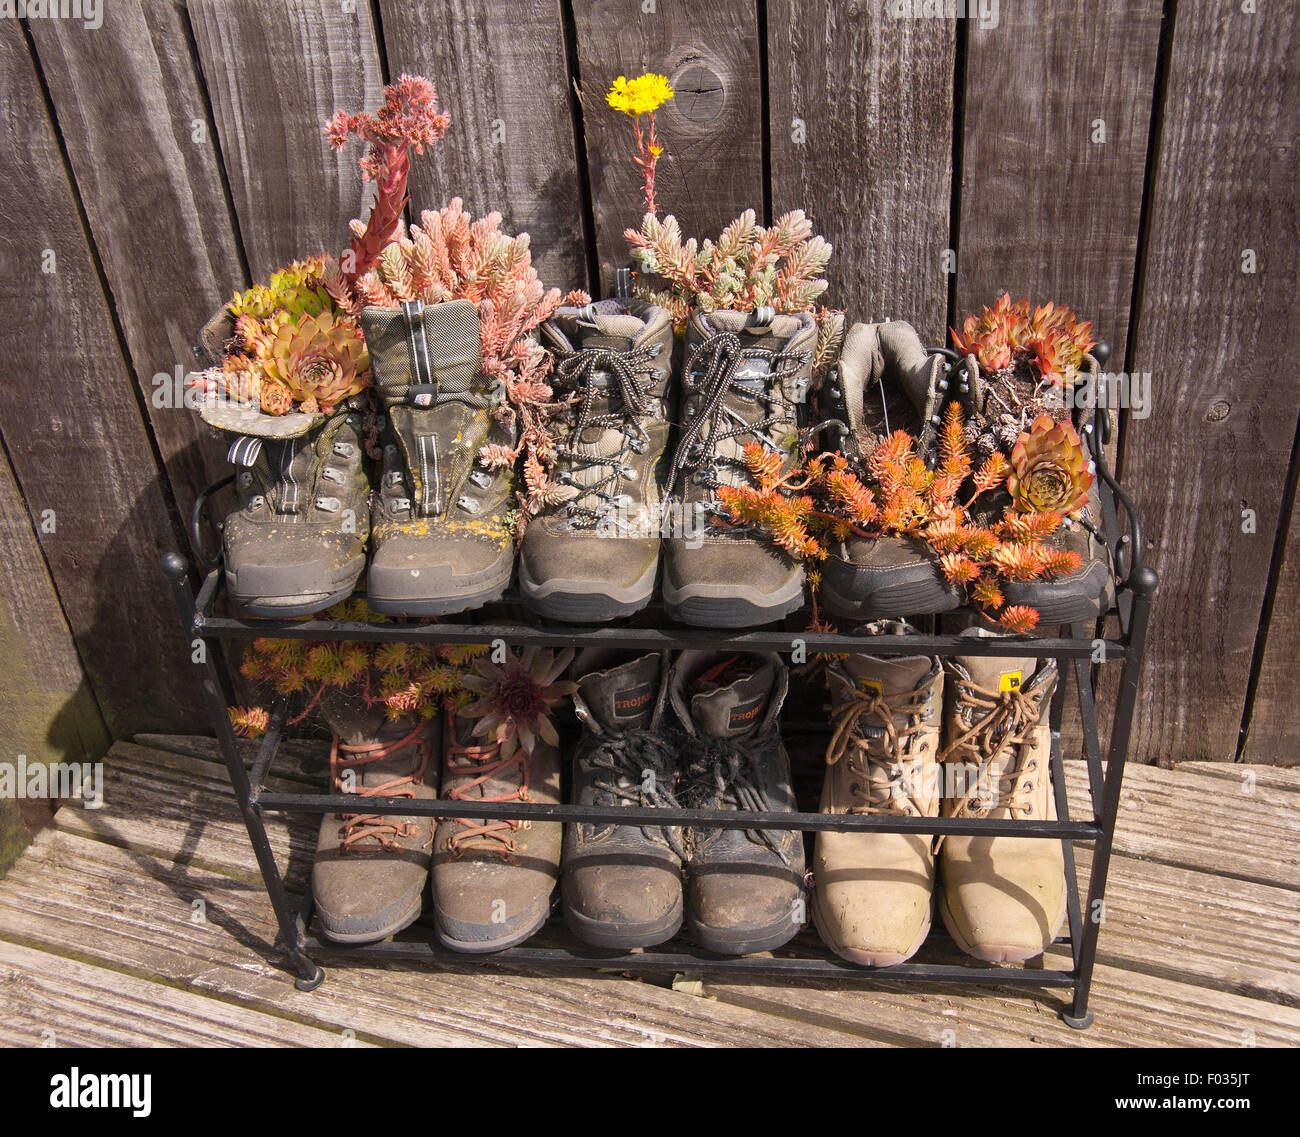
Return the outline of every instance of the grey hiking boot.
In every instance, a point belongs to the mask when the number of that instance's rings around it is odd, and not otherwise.
[[[1114,605],[1115,570],[1101,533],[1102,515],[1096,477],[1087,493],[1087,506],[1074,516],[1067,516],[1058,530],[1042,540],[1051,549],[1074,551],[1080,558],[1079,567],[1072,573],[1059,575],[1050,580],[1007,581],[1001,588],[1007,605],[1024,605],[1037,609],[1041,623],[1065,624],[1096,619]],[[1017,439],[1044,411],[1058,421],[1074,422],[1057,387],[1048,382],[1035,383],[1018,371],[983,374],[976,357],[968,354],[959,366],[959,396],[967,415],[967,435],[980,459],[997,448],[1014,460]],[[1077,437],[1087,460],[1095,471],[1091,450],[1095,438],[1094,411],[1082,412]],[[1093,354],[1083,354],[1080,383],[1097,383],[1101,367]],[[1006,494],[1000,494],[991,503],[995,508],[1007,504]]]
[[[720,486],[752,484],[742,451],[746,443],[757,442],[765,451],[781,455],[784,471],[800,462],[798,407],[806,401],[817,328],[810,314],[777,314],[769,307],[749,312],[723,310],[694,313],[687,327],[687,358],[683,371],[682,429],[673,458],[668,493],[680,502],[684,516],[707,522]],[[684,535],[669,538],[662,592],[666,611],[673,619],[709,627],[747,627],[779,620],[804,604],[803,566],[760,534],[745,530],[726,531],[710,526],[703,537]]]
[[[362,443],[362,416],[353,399],[332,414],[296,412],[275,417],[230,401],[216,401],[201,408],[203,420],[232,436],[228,454],[236,468],[235,485],[238,507],[228,515],[222,528],[226,584],[233,603],[242,611],[257,617],[280,618],[312,614],[349,597],[363,569],[370,525],[369,488]]]
[[[558,822],[450,818],[437,823],[432,874],[436,930],[441,943],[455,950],[474,953],[497,951],[519,944],[536,932],[548,919],[552,893],[559,874],[563,825]],[[470,736],[475,720],[448,715],[443,753],[442,794],[450,800],[559,804],[562,799],[558,749],[539,738],[530,754],[519,748],[503,759],[501,743]]]
[[[796,809],[788,756],[780,739],[779,720],[789,680],[785,665],[776,653],[743,654],[685,651],[674,662],[670,687],[673,709],[688,737],[684,756],[687,763],[680,795],[683,806],[697,809],[792,812]],[[798,830],[748,830],[699,827],[688,830],[687,925],[692,941],[712,952],[737,955],[772,950],[789,941],[806,922],[803,837]]]
[[[820,805],[822,813],[938,817],[941,775],[937,760],[942,713],[943,672],[937,659],[926,656],[879,657],[851,654],[828,667],[834,729]],[[827,832],[817,833],[814,858],[813,919],[824,942],[839,956],[864,966],[882,967],[900,964],[918,951],[930,931],[935,863],[930,834]],[[915,630],[902,622],[882,621],[859,629],[857,635],[915,634]]]
[[[317,916],[325,936],[337,942],[355,944],[377,942],[407,927],[419,917],[430,861],[433,827],[429,817],[361,813],[323,816],[312,874],[312,886]],[[388,722],[382,712],[361,707],[359,700],[329,691],[322,699],[322,710],[336,732],[330,760],[334,791],[367,796],[437,799],[438,722],[413,716]]]
[[[945,793],[942,809],[944,817],[1056,820],[1055,801],[1051,785],[1049,708],[1057,679],[1056,661],[1014,657],[963,656],[949,661],[944,732]],[[1066,888],[1062,843],[1058,838],[972,837],[945,835],[939,848],[940,912],[950,934],[962,950],[988,963],[1021,962],[1041,954],[1061,930],[1066,914]],[[962,635],[986,638],[994,633],[972,626]]]
[[[868,460],[878,444],[895,431],[904,430],[917,440],[917,451],[931,467],[935,462],[937,430],[949,383],[949,365],[941,354],[927,352],[915,330],[906,322],[894,321],[878,324],[855,324],[846,337],[837,369],[820,391],[819,407],[822,419],[839,419],[848,425],[842,448],[856,475],[865,479]],[[961,603],[962,591],[945,579],[926,543],[915,537],[853,537],[832,544],[821,570],[823,600],[828,611],[840,617],[869,620],[937,613],[953,609]]]
[[[668,311],[636,300],[605,300],[582,309],[563,308],[542,328],[542,338],[557,362],[551,383],[559,396],[577,399],[564,418],[556,421],[557,448],[556,479],[574,495],[562,504],[546,510],[529,522],[520,548],[519,589],[528,608],[547,618],[580,622],[600,622],[631,614],[646,605],[654,594],[659,562],[664,456],[669,427],[668,398],[672,376],[674,334]]]
[[[515,435],[494,412],[505,397],[499,383],[482,375],[478,311],[470,300],[454,300],[431,305],[416,300],[395,308],[367,307],[360,317],[371,358],[377,392],[388,414],[373,528],[374,549],[367,580],[368,603],[379,612],[396,615],[433,615],[462,612],[501,597],[511,578],[514,548],[510,518],[512,477],[510,466],[491,471],[480,459],[480,449],[488,443],[513,448]]]
[[[573,673],[580,686],[572,699],[583,730],[574,758],[572,799],[579,805],[676,807],[677,761],[664,719],[667,691],[666,656],[656,652],[623,662],[595,648],[579,657]],[[686,855],[681,827],[585,823],[567,826],[562,867],[562,891],[565,919],[573,933],[592,946],[620,950],[656,945],[674,936],[682,924],[682,865]]]

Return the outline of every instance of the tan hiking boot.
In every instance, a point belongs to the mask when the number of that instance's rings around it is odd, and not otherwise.
[[[682,378],[682,428],[674,453],[668,491],[684,517],[705,525],[713,516],[719,487],[753,484],[743,451],[750,442],[781,458],[783,473],[799,464],[799,408],[806,400],[817,327],[808,313],[778,314],[770,307],[749,311],[696,311],[688,324],[686,357]],[[702,536],[674,536],[667,541],[662,597],[667,614],[675,620],[708,627],[748,627],[781,619],[804,604],[803,565],[760,534],[744,529],[726,531],[707,525]]]
[[[356,813],[323,816],[312,874],[313,898],[323,933],[333,941],[355,944],[377,942],[412,924],[420,915],[430,860],[433,826],[429,817]],[[437,721],[413,716],[386,722],[383,711],[346,709],[347,696],[328,691],[321,708],[335,731],[331,760],[333,792],[379,797],[437,799]]]
[[[820,807],[826,813],[938,817],[940,790],[937,756],[944,675],[937,659],[926,656],[896,657],[849,656],[828,668],[834,727]],[[902,963],[919,949],[930,929],[934,863],[930,834],[819,832],[815,845],[813,916],[823,940],[837,955],[863,966],[884,967]],[[883,621],[863,627],[860,634],[916,634],[907,624]]]
[[[1046,718],[1057,679],[1056,661],[1017,657],[957,657],[948,663],[948,692],[941,759],[946,765],[943,816],[1003,819],[1056,820],[1050,773],[1050,729]],[[1066,887],[1062,844],[1059,839],[1008,837],[970,837],[947,835],[940,844],[940,913],[958,947],[986,963],[1021,962],[1040,955],[1059,933],[1066,916]],[[996,634],[970,627],[963,635],[986,637]]]
[[[550,899],[559,874],[563,827],[559,822],[449,818],[439,822],[436,832],[432,873],[436,930],[441,943],[455,950],[474,953],[498,951],[525,941],[544,924],[550,912]],[[502,744],[494,739],[481,740],[470,736],[476,720],[449,715],[445,734],[442,794],[449,800],[559,804],[562,800],[558,749],[538,737],[530,754],[519,747],[503,758]]]

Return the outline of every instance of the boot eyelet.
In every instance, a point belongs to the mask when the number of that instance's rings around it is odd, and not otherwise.
[[[242,471],[238,476],[238,483],[241,488],[247,488],[253,484],[253,476],[251,472],[247,471]]]
[[[491,475],[484,471],[476,470],[470,473],[468,479],[472,484],[480,488],[487,488],[491,483]]]
[[[333,451],[335,455],[347,459],[351,458],[355,452],[355,448],[352,444],[344,442],[335,442],[333,445]]]
[[[481,509],[481,504],[467,495],[462,495],[457,502],[458,507],[472,514],[477,514]]]
[[[327,481],[339,484],[341,484],[345,481],[345,477],[342,471],[332,467],[327,466],[322,468],[322,478]]]
[[[248,501],[248,510],[259,510],[265,503],[265,498],[261,495],[255,495]]]
[[[391,487],[402,484],[404,480],[403,472],[399,470],[394,470],[388,472],[385,476],[385,485]]]
[[[409,498],[398,498],[392,500],[389,504],[389,511],[396,514],[410,511],[411,506],[411,502]]]

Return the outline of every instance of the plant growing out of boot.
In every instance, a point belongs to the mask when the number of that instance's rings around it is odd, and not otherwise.
[[[190,377],[204,421],[229,435],[238,506],[227,517],[222,536],[227,590],[236,607],[252,616],[282,618],[314,613],[349,596],[365,564],[365,551],[370,532],[369,482],[364,455],[374,456],[374,414],[364,393],[373,381],[370,355],[357,316],[354,285],[395,232],[405,203],[409,151],[434,144],[445,132],[448,117],[438,111],[435,89],[426,79],[405,76],[385,89],[384,105],[374,114],[338,115],[325,127],[332,144],[341,148],[352,133],[368,144],[360,160],[364,178],[377,181],[378,192],[367,226],[355,222],[353,243],[339,258],[323,255],[294,263],[225,304],[202,331],[199,355],[206,368]]]
[[[1069,425],[1044,420],[1025,436],[1018,474],[999,452],[974,467],[960,406],[948,404],[939,442],[939,465],[931,470],[917,454],[915,441],[905,431],[896,431],[873,451],[860,478],[843,454],[818,454],[787,474],[757,447],[745,451],[757,486],[724,490],[718,495],[733,524],[758,530],[791,555],[812,560],[825,559],[825,538],[911,536],[924,540],[944,576],[960,588],[985,617],[1008,631],[1027,634],[1038,624],[1038,613],[1028,606],[1008,603],[1003,592],[1008,583],[1054,578],[1077,570],[1079,554],[1044,544],[1091,484],[1092,475],[1080,462],[1077,436]],[[970,512],[985,495],[995,500],[980,523]],[[1015,496],[1001,492],[1012,476],[1016,478]],[[1062,512],[1036,507],[1041,503],[1057,504]]]
[[[522,458],[523,484],[516,492],[515,536],[521,536],[529,518],[566,492],[551,477],[555,441],[547,424],[561,408],[548,381],[552,360],[536,341],[535,331],[563,305],[585,306],[591,298],[579,289],[563,295],[558,288],[545,289],[532,263],[528,233],[511,236],[500,231],[501,214],[494,211],[476,221],[457,197],[437,211],[423,210],[420,222],[385,247],[372,268],[357,280],[353,295],[357,308],[397,309],[414,301],[430,305],[465,299],[478,307],[482,376],[502,386],[506,399],[494,412],[505,434],[516,440],[484,443],[477,459],[488,471],[509,470]]]
[[[443,795],[450,800],[558,804],[562,800],[558,734],[550,718],[558,705],[576,689],[576,684],[559,679],[574,656],[573,650],[556,653],[531,647],[507,652],[500,663],[481,657],[461,684],[473,701],[448,713],[444,740]],[[560,864],[564,828],[561,823],[508,819],[445,818],[435,832],[432,876],[436,930],[442,944],[455,950],[476,953],[497,951],[523,942],[546,922]]]
[[[467,700],[463,687],[470,661],[487,649],[482,646],[368,644],[268,639],[254,640],[240,667],[246,678],[268,683],[279,695],[306,699],[306,707],[289,722],[296,725],[315,710],[327,723],[332,735],[330,764],[333,792],[360,797],[435,799],[438,795],[439,753],[442,743],[436,711],[444,704],[450,715]],[[432,852],[433,824],[428,817],[358,812],[323,815],[311,881],[317,917],[326,936],[343,943],[371,943],[398,932],[419,917]],[[269,718],[263,708],[237,708],[230,713],[238,733],[253,736],[265,731]],[[351,601],[329,612],[334,619],[369,622],[379,618],[361,601]]]
[[[978,316],[967,315],[961,332],[950,328],[955,348],[967,357],[968,409],[967,436],[977,453],[984,456],[999,448],[1008,456],[1021,432],[1044,412],[1058,421],[1068,418],[1070,402],[1065,396],[1081,378],[1087,352],[1095,345],[1090,322],[1081,322],[1070,308],[1050,303],[1032,308],[1028,299],[1013,303],[1005,292],[992,308],[984,308]]]

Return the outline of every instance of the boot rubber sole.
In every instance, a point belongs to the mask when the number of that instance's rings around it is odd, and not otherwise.
[[[533,612],[545,618],[574,623],[601,623],[634,614],[647,606],[653,596],[658,572],[658,557],[637,581],[625,588],[616,588],[597,582],[560,577],[541,583],[532,580],[522,557],[519,562],[519,589],[524,603]]]
[[[984,945],[979,947],[969,944],[961,934],[949,910],[941,886],[938,898],[938,907],[943,924],[956,945],[965,953],[983,962],[994,964],[1011,964],[1024,963],[1045,953],[1046,947],[1032,949],[1017,945]],[[1048,940],[1049,947],[1060,933],[1066,919],[1066,901],[1063,893],[1060,911],[1052,926],[1053,930]]]
[[[1113,603],[1110,593],[1110,569],[1104,561],[1094,560],[1074,576],[1055,581],[1007,582],[1003,589],[1007,604],[1032,606],[1039,612],[1040,622],[1050,624],[1066,624],[1095,619],[1104,613]]]
[[[676,588],[665,578],[662,595],[665,611],[674,620],[691,625],[710,628],[740,628],[757,626],[781,620],[804,606],[804,576],[800,574],[775,594],[766,594],[738,583],[729,585],[692,585]]]
[[[313,600],[292,604],[285,604],[274,602],[280,598],[264,597],[244,598],[227,589],[232,603],[239,613],[262,619],[285,619],[315,614],[349,598],[355,589],[353,584],[344,589]]]
[[[432,616],[454,614],[475,609],[499,599],[509,586],[513,570],[513,557],[503,562],[502,570],[484,586],[458,592],[453,586],[437,595],[404,597],[386,596],[367,591],[366,599],[370,607],[381,614],[401,616]]]
[[[683,907],[680,899],[665,919],[654,924],[620,925],[591,919],[564,905],[564,919],[571,932],[585,943],[598,948],[613,950],[626,950],[634,948],[656,946],[674,937],[681,928],[683,920]]]
[[[833,569],[824,568],[821,592],[822,602],[827,611],[839,617],[869,621],[882,618],[898,618],[943,613],[957,608],[961,602],[960,594],[955,590],[944,586],[929,573],[883,584],[859,596],[851,589],[837,587]]]
[[[860,950],[843,946],[836,946],[826,931],[815,893],[812,905],[813,923],[825,946],[838,956],[859,966],[877,968],[896,966],[905,962],[917,953],[929,935],[932,925],[932,917],[927,917],[914,942],[904,952],[887,952]]]
[[[342,932],[331,929],[328,919],[317,908],[317,916],[323,936],[332,942],[347,945],[357,945],[379,942],[407,928],[419,918],[423,907],[423,888],[414,897],[411,903],[401,916],[378,930],[361,932]]]
[[[714,954],[739,956],[774,950],[789,942],[802,928],[787,916],[777,923],[764,927],[738,928],[713,927],[688,919],[688,936],[694,944]]]
[[[468,954],[482,954],[501,951],[525,942],[545,924],[550,912],[550,895],[540,906],[537,915],[525,928],[494,939],[475,939],[469,940],[455,938],[446,931],[435,904],[435,930],[440,943],[452,950]]]

